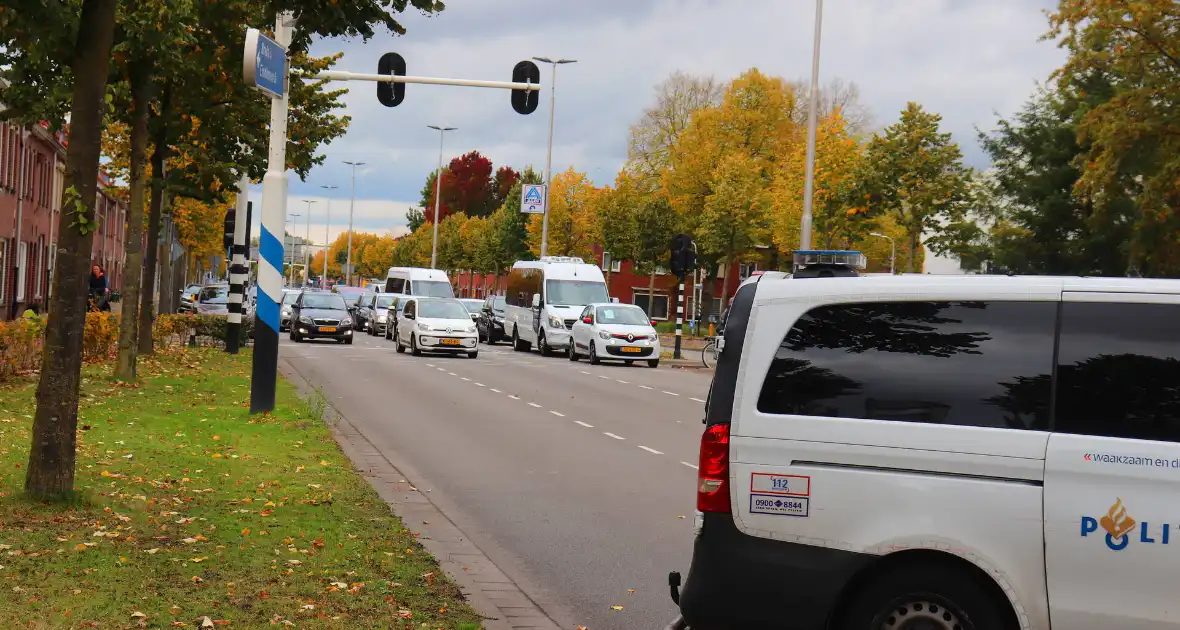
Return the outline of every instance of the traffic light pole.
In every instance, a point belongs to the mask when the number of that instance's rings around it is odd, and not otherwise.
[[[676,320],[675,337],[675,341],[673,358],[677,360],[682,359],[682,351],[681,353],[685,297],[684,299],[685,285],[685,273],[683,270],[679,275],[679,283]]]
[[[227,324],[226,351],[230,354],[238,354],[240,345],[240,333],[243,311],[245,284],[248,272],[246,264],[246,232],[249,219],[247,211],[249,178],[243,175],[239,181],[234,216],[235,220],[231,248],[231,263],[229,269],[228,320]]]

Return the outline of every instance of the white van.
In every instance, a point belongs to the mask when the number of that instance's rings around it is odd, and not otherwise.
[[[514,263],[506,285],[505,333],[512,341],[516,351],[528,351],[534,344],[543,355],[569,348],[570,330],[584,307],[589,304],[609,302],[608,290],[601,269],[576,257],[545,257],[537,261],[518,261]]]
[[[391,267],[388,271],[385,286],[383,293],[388,293],[428,297],[454,298],[453,288],[449,279],[444,270],[407,267]]]
[[[696,542],[680,603],[683,620],[693,630],[764,628],[863,630],[914,628],[993,630],[1156,630],[1180,628],[1175,583],[1180,576],[1180,519],[1180,280],[923,275],[762,281],[741,287],[734,301],[706,410],[697,483]]]

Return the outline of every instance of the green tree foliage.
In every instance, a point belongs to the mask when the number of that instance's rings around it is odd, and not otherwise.
[[[951,140],[951,134],[940,131],[941,115],[926,112],[920,105],[910,102],[902,112],[899,120],[873,139],[869,145],[867,159],[875,172],[874,185],[878,187],[881,209],[895,216],[899,225],[905,230],[907,242],[903,252],[906,272],[921,271],[916,263],[924,234],[939,235],[945,232],[947,224],[957,221],[964,211],[970,172],[962,165],[960,148]],[[946,249],[941,240],[932,240],[929,246],[937,251]],[[899,261],[903,249],[899,247]]]

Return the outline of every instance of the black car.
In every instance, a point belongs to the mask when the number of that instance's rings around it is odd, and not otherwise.
[[[483,307],[476,319],[480,339],[490,344],[509,339],[505,332],[504,325],[505,307],[506,303],[503,295],[487,296],[484,302]]]
[[[355,311],[353,316],[355,328],[359,333],[368,330],[376,319],[375,305],[376,293],[367,292],[360,295],[355,302]],[[343,294],[347,303],[349,300],[349,295]]]
[[[335,293],[320,291],[303,291],[292,306],[290,330],[290,339],[295,342],[318,338],[333,339],[341,343],[352,344],[354,327],[351,311],[355,308],[347,305],[343,296]]]
[[[396,337],[398,321],[405,307],[411,296],[399,295],[394,295],[386,310],[387,316],[387,320],[384,333],[387,340],[395,340]]]

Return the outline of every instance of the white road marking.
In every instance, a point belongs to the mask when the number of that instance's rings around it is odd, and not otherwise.
[[[613,438],[617,440],[625,440],[625,438],[621,436],[608,432],[604,432],[604,435]]]
[[[648,390],[653,390],[654,388],[649,386],[643,385],[639,385],[639,387]]]
[[[447,372],[447,374],[452,376],[456,376],[458,375],[452,372]]]
[[[656,455],[663,455],[664,453],[646,446],[640,445],[637,447],[646,451]]]
[[[566,417],[561,413],[556,411],[550,410],[549,413],[558,417]]]
[[[629,384],[629,382],[624,380],[616,379],[617,382],[621,384]]]
[[[528,405],[535,408],[541,408],[542,406],[538,404],[531,402],[528,403]]]
[[[598,375],[599,378],[604,379],[609,379],[609,377],[605,375]]]
[[[509,398],[515,400],[519,400],[521,399],[517,396],[513,395],[509,395]]]
[[[460,377],[462,381],[470,382],[470,379],[465,377]],[[667,393],[666,391],[665,393]]]
[[[587,371],[581,370],[579,370],[580,373],[586,375],[591,375],[591,373]]]
[[[692,401],[700,403],[704,403],[707,401],[697,398],[690,398]]]
[[[698,470],[698,466],[694,464],[687,462],[681,461],[680,463],[683,465],[695,470]]]
[[[481,383],[475,382],[474,385],[481,387],[486,387],[485,385]]]
[[[433,367],[431,368],[437,367],[433,364],[426,364],[427,367]]]
[[[573,421],[577,424],[584,427],[589,428],[593,428],[594,425],[589,424],[582,421]]]
[[[491,392],[498,393],[502,393],[501,390],[500,390],[493,388],[489,388]]]
[[[662,393],[673,396],[679,396],[679,394],[677,393],[666,391],[662,391]]]

